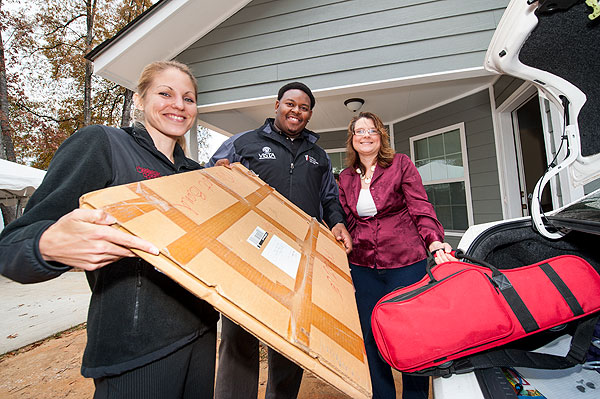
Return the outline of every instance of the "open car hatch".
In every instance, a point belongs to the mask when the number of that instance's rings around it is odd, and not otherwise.
[[[507,8],[492,39],[485,58],[485,68],[490,71],[511,75],[530,82],[539,89],[540,94],[556,105],[563,119],[563,129],[554,133],[561,134],[561,146],[567,150],[556,154],[564,154],[550,163],[544,175],[540,177],[533,192],[531,211],[534,227],[547,238],[557,239],[563,236],[562,231],[551,231],[544,223],[545,215],[541,209],[539,199],[544,188],[552,178],[565,169],[570,173],[572,185],[582,185],[600,177],[600,45],[600,6],[597,0],[513,0]]]

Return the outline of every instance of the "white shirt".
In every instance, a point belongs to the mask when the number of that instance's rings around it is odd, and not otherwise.
[[[373,198],[369,189],[361,189],[360,192],[356,207],[358,215],[362,217],[366,217],[373,216],[377,214],[377,210]]]

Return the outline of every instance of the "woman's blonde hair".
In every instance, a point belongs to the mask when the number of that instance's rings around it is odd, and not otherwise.
[[[381,120],[376,114],[369,112],[361,112],[351,119],[348,127],[346,143],[346,165],[354,170],[359,169],[363,175],[366,171],[365,166],[361,163],[359,155],[353,146],[354,126],[359,119],[364,118],[371,120],[380,134],[380,148],[377,157],[377,164],[382,167],[387,168],[392,164],[395,152],[391,147],[389,133],[387,129]]]
[[[143,99],[146,95],[156,75],[171,68],[176,69],[186,74],[190,79],[194,88],[194,96],[198,92],[197,82],[194,76],[188,66],[178,61],[155,61],[146,66],[141,73],[137,85],[137,94]],[[144,122],[144,112],[136,108],[134,111],[134,122]],[[186,151],[185,137],[179,137],[176,142]]]

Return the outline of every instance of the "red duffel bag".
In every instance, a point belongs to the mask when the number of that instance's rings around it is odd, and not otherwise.
[[[446,376],[496,366],[516,366],[555,369],[565,368],[584,362],[600,307],[600,275],[588,262],[579,257],[567,255],[553,258],[532,265],[502,271],[482,261],[479,265],[459,261],[443,263],[428,269],[428,274],[420,281],[410,286],[396,290],[385,296],[375,306],[372,316],[372,329],[380,352],[385,361],[400,371],[423,375]],[[562,357],[514,349],[490,350],[537,333],[564,325],[578,319],[569,355]],[[459,253],[462,258],[471,259]]]

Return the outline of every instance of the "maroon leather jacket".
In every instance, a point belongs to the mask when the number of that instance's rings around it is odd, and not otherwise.
[[[356,207],[361,187],[360,177],[354,169],[347,168],[339,175],[340,201],[346,215],[347,227],[352,237],[353,249],[349,256],[349,262],[359,266],[383,268],[394,268],[407,266],[426,258],[428,245],[435,240],[443,242],[444,231],[436,216],[435,212],[427,197],[420,175],[411,160],[404,154],[396,154],[392,164],[387,168],[377,167],[371,182],[370,190],[378,212],[374,217],[358,217]]]

